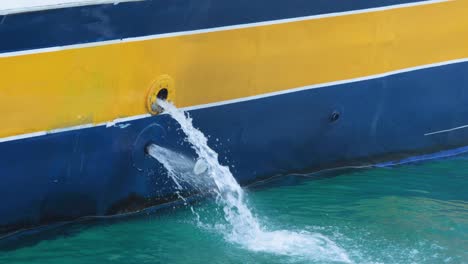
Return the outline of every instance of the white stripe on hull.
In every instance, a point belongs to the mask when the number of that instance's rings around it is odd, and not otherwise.
[[[438,134],[451,132],[456,130],[468,128],[468,125],[464,125],[462,126],[461,126],[453,128],[437,131],[432,132],[424,134],[424,136],[428,136]]]
[[[405,73],[419,70],[444,66],[454,64],[468,62],[468,58],[459,59],[442,62],[413,67],[377,74],[368,76],[343,80],[306,86],[280,91],[236,99],[217,102],[181,108],[186,111],[189,111],[225,105],[260,99],[273,96],[320,88],[343,84],[369,80],[385,77],[402,73]],[[149,117],[151,116],[149,113],[140,115],[116,119],[115,120],[97,124],[87,124],[65,128],[51,130],[49,131],[42,131],[0,138],[0,143],[10,141],[41,136],[45,135],[94,127],[98,127],[102,126],[111,127],[116,126],[122,128],[128,127],[126,126],[119,126],[116,124],[125,123],[131,121]],[[468,125],[461,127],[424,134],[426,136],[439,133],[448,132],[467,127]]]
[[[143,0],[0,0],[0,15],[6,15],[18,13],[29,12],[43,10],[62,8],[71,7],[91,5],[104,4],[108,4],[110,3],[117,4],[121,2],[140,1]]]
[[[428,0],[430,1],[425,1],[387,6],[349,11],[324,14],[275,20],[260,22],[234,25],[205,29],[160,34],[129,38],[104,41],[70,45],[36,49],[12,52],[0,53],[0,58],[26,55],[51,52],[55,52],[64,50],[85,48],[92,47],[123,43],[136,42],[148,40],[180,36],[201,34],[215,32],[255,27],[289,23],[297,22],[301,21],[312,20],[358,14],[383,11],[387,10],[412,7],[453,1],[454,0]],[[130,0],[134,2],[139,0]]]

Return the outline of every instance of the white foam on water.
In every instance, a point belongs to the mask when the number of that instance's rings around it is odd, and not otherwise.
[[[266,252],[274,254],[297,257],[301,260],[318,261],[334,261],[348,263],[352,263],[346,251],[338,246],[338,245],[327,237],[319,233],[299,232],[284,230],[273,231],[255,230],[247,236],[244,235],[238,236],[231,234],[228,239],[230,241],[239,244],[252,251],[261,252]]]
[[[191,118],[183,112],[168,102],[160,101],[160,104],[165,111],[180,124],[182,131],[186,134],[186,138],[206,167],[206,171],[197,176],[193,171],[195,164],[194,160],[161,147],[149,149],[150,154],[164,165],[170,175],[178,186],[182,188],[181,181],[201,187],[200,180],[216,195],[216,204],[222,208],[225,224],[214,225],[213,229],[221,233],[227,241],[237,244],[246,249],[257,252],[264,252],[281,255],[291,256],[312,261],[320,261],[352,263],[346,251],[326,236],[318,233],[304,232],[297,232],[285,230],[270,231],[263,226],[247,205],[245,193],[233,176],[228,167],[220,164],[218,160],[218,154],[208,146],[208,141],[204,134],[193,126]]]

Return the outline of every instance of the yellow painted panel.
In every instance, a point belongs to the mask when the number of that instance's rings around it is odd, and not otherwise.
[[[177,91],[175,101],[178,106],[189,106],[243,97],[314,84],[370,75],[415,66],[468,57],[468,1],[460,0],[436,4],[282,24],[116,44],[13,57],[0,58],[0,112],[1,118],[0,137],[90,123],[99,123],[122,117],[146,113],[145,107],[147,91],[159,75],[168,74],[174,78]]]

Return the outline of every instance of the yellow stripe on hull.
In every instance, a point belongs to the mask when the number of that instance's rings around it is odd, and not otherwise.
[[[366,13],[239,29],[100,46],[12,57],[0,58],[0,110],[2,122],[0,126],[0,137],[91,123],[99,123],[118,118],[146,113],[146,98],[148,89],[160,74],[168,74],[175,80],[176,94],[175,103],[182,107],[233,99],[315,84],[366,76],[421,65],[468,57],[468,1],[453,1],[442,3]]]

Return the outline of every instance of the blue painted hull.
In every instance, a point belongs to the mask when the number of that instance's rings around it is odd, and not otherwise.
[[[148,0],[146,1],[84,6],[0,16],[0,35],[3,39],[0,43],[0,53],[69,45],[169,33],[235,25],[290,18],[356,10],[408,3],[423,2],[428,0],[387,0],[373,1],[359,0],[351,1],[329,0],[318,0],[314,1],[304,0],[260,0],[252,1],[248,0],[228,1],[194,0],[174,0],[169,2],[161,0]]]
[[[274,175],[297,171],[308,171],[341,166],[368,164],[468,145],[468,129],[458,129],[442,133],[432,134],[427,133],[468,125],[468,74],[468,63],[457,63],[362,81],[294,92],[247,101],[194,110],[190,112],[196,126],[209,136],[209,145],[219,152],[221,163],[229,165],[238,181],[243,184]],[[102,126],[1,143],[0,153],[4,153],[0,162],[0,173],[2,180],[0,187],[0,232],[62,220],[68,220],[87,215],[107,215],[136,210],[173,199],[174,185],[157,162],[145,156],[144,147],[152,142],[184,152],[191,156],[190,150],[173,120],[167,114],[131,121],[126,128]],[[339,113],[339,118],[333,122],[332,113]]]

